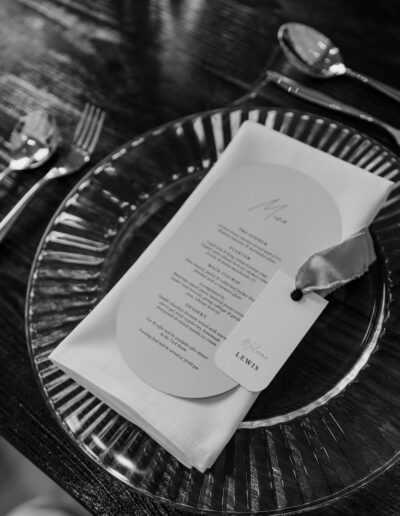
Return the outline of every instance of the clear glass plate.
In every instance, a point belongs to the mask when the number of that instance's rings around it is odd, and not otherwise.
[[[256,108],[232,108],[196,115],[168,124],[131,141],[90,171],[67,196],[46,231],[33,264],[27,298],[26,323],[29,350],[45,397],[62,426],[86,453],[113,475],[151,497],[189,509],[225,513],[292,513],[327,503],[359,487],[387,468],[397,459],[400,448],[400,332],[399,310],[400,216],[399,192],[400,174],[398,159],[378,143],[347,127],[313,115],[280,109]],[[90,311],[151,242],[195,187],[235,134],[243,121],[251,119],[395,182],[396,187],[372,226],[378,260],[365,276],[332,294],[328,307],[268,388],[263,392],[213,467],[204,474],[185,468],[133,424],[127,421],[69,378],[49,361],[48,354]]]

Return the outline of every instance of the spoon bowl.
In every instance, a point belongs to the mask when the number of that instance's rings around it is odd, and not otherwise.
[[[15,126],[11,134],[9,144],[9,164],[0,174],[0,181],[2,180],[13,171],[19,171],[37,168],[46,162],[54,153],[58,147],[61,141],[59,131],[54,117],[44,109],[40,109],[31,112],[21,118]]]
[[[279,28],[278,35],[278,40],[281,48],[287,58],[292,65],[303,73],[312,77],[320,79],[327,79],[339,76],[345,75],[357,80],[377,90],[400,103],[400,92],[396,89],[366,75],[355,71],[346,66],[340,51],[338,47],[325,35],[313,28],[303,24],[295,23],[286,23]]]
[[[292,65],[304,73],[316,78],[328,78],[346,74],[346,68],[340,51],[328,37],[311,27],[302,24],[294,23],[288,23],[281,26],[278,32],[278,38],[281,48]]]

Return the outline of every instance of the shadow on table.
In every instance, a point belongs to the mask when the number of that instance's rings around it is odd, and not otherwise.
[[[78,516],[89,516],[89,513],[70,497],[50,479],[4,440],[0,438],[0,516],[7,516],[8,513],[21,504],[40,496],[50,496],[52,501],[59,500],[63,508],[67,507],[72,509],[71,515]],[[31,512],[27,510],[22,513],[27,516],[31,514],[38,515],[43,512],[38,510]],[[46,511],[46,515],[49,516],[54,512]]]

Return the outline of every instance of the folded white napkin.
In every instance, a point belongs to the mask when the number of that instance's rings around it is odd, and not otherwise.
[[[194,467],[203,472],[212,465],[235,431],[257,397],[257,393],[252,393],[240,386],[223,394],[206,398],[191,399],[171,396],[153,388],[137,377],[124,361],[120,353],[116,337],[116,315],[118,306],[132,283],[148,265],[204,195],[221,176],[242,165],[269,163],[285,165],[303,172],[325,187],[337,203],[342,219],[343,239],[369,225],[389,193],[392,183],[312,148],[291,138],[252,122],[246,122],[215,165],[177,214],[125,275],[97,306],[54,351],[50,357],[60,368],[126,418],[139,426],[187,467]]]

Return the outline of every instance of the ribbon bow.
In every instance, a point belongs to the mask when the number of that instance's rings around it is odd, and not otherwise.
[[[311,292],[315,292],[324,297],[336,289],[363,275],[367,271],[369,267],[376,259],[373,243],[368,227],[364,227],[358,232],[340,243],[325,249],[314,254],[304,262],[304,264],[298,269],[295,280],[295,285],[296,289],[292,294],[292,299],[297,300],[301,299],[302,295]]]

